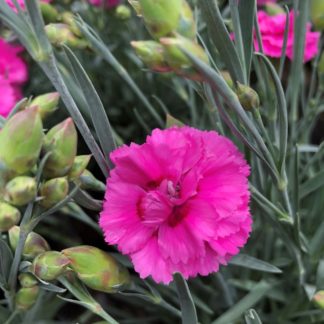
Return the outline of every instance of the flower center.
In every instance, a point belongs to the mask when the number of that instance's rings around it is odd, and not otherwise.
[[[183,207],[175,203],[180,198],[180,188],[179,184],[175,184],[169,180],[163,180],[156,188],[152,188],[152,185],[148,186],[149,190],[143,198],[139,202],[137,207],[139,216],[142,220],[142,223],[148,226],[158,226],[163,223],[167,223],[171,226],[177,225],[184,217]]]

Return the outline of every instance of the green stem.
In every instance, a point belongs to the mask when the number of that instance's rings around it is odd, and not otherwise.
[[[185,324],[198,324],[198,320],[195,306],[188,286],[186,280],[184,279],[180,273],[175,273],[174,276],[174,281],[176,285],[180,302],[181,309],[182,313],[182,323]]]
[[[10,324],[19,313],[19,311],[15,310],[15,312],[14,310],[4,324]]]

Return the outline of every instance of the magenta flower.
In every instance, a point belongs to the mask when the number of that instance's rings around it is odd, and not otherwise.
[[[120,0],[89,0],[89,3],[95,6],[99,7],[104,5],[107,8],[112,8],[116,6],[120,3]]]
[[[21,46],[18,46],[7,43],[6,41],[0,38],[0,94],[1,92],[0,101],[0,115],[6,117],[11,110],[14,106],[17,100],[21,99],[22,96],[20,88],[28,79],[28,74],[27,65],[19,55],[23,49]]]
[[[8,5],[16,12],[17,12],[17,10],[15,6],[13,1],[11,0],[5,0]],[[25,8],[25,5],[24,0],[17,0],[18,3],[21,8]],[[52,1],[53,0],[41,0],[41,2],[43,2],[48,3]]]
[[[286,14],[280,14],[273,16],[268,15],[265,11],[258,11],[257,15],[261,34],[262,38],[262,42],[265,54],[268,56],[277,58],[281,57],[282,48],[283,44],[286,18]],[[307,25],[304,58],[304,62],[308,61],[315,57],[318,52],[320,33],[311,31],[311,25],[309,22]],[[290,22],[290,26],[288,36],[287,49],[286,54],[288,58],[292,60],[293,58],[294,30],[294,13],[295,12],[291,11],[289,16]],[[254,45],[257,51],[259,49],[258,43],[255,35],[254,41]]]
[[[15,104],[21,97],[20,91],[19,88],[15,87],[16,86],[11,85],[9,81],[5,79],[0,75],[0,94],[1,92],[0,101],[0,116],[7,117],[10,112],[15,105]]]
[[[267,3],[274,3],[278,0],[257,0],[257,4],[259,5],[263,5]]]
[[[112,171],[108,180],[104,206],[100,219],[100,225],[104,232],[106,241],[110,244],[116,244],[121,252],[130,256],[136,270],[143,279],[150,276],[157,282],[170,283],[173,273],[180,272],[186,278],[201,275],[205,275],[218,270],[220,264],[226,265],[230,258],[238,253],[240,248],[244,246],[249,236],[252,221],[249,209],[249,196],[248,183],[249,167],[241,154],[230,140],[212,131],[202,131],[189,127],[178,128],[174,127],[166,130],[155,129],[142,146],[133,143],[129,146],[124,145],[113,152],[111,158],[116,167]]]

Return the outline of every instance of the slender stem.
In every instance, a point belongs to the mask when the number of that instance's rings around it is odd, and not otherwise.
[[[176,285],[180,302],[181,309],[182,313],[182,323],[185,324],[198,324],[198,320],[195,306],[188,286],[186,280],[184,279],[180,273],[175,273],[174,276],[174,281]]]
[[[16,309],[15,312],[14,310],[4,324],[10,324],[19,313],[18,309],[17,311]]]

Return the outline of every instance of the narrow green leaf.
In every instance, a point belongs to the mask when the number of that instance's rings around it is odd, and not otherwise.
[[[314,175],[312,178],[303,183],[300,189],[300,197],[301,199],[304,198],[310,194],[324,186],[324,170],[323,170]]]
[[[82,91],[83,89],[84,97],[88,105],[88,110],[91,116],[93,124],[100,142],[102,150],[111,168],[114,167],[109,157],[110,153],[116,148],[114,138],[109,120],[99,96],[94,87],[90,79],[77,58],[71,50],[66,46],[64,46],[65,53],[67,56],[72,66],[73,71]]]
[[[254,309],[251,309],[247,311],[245,315],[245,320],[246,324],[262,324],[262,323],[257,313]]]
[[[279,71],[278,73],[280,80],[282,79],[284,68],[286,56],[286,52],[288,40],[289,31],[290,25],[289,13],[289,9],[286,5],[285,7],[286,15],[286,19],[284,37],[283,42],[281,55],[280,62]]]
[[[143,93],[136,84],[130,76],[125,68],[121,65],[108,48],[94,31],[91,27],[84,22],[81,17],[77,17],[76,21],[79,27],[83,34],[87,39],[92,46],[115,70],[118,74],[134,92],[138,97],[149,112],[159,125],[161,127],[165,126],[162,119],[155,109],[147,99]]]
[[[10,270],[13,259],[13,255],[11,250],[7,243],[4,240],[0,239],[0,285],[6,285],[8,280]]]
[[[280,80],[275,69],[267,57],[262,54],[258,53],[256,55],[260,57],[265,64],[269,72],[274,83],[277,97],[278,104],[279,126],[279,152],[280,150],[279,157],[279,165],[281,173],[282,173],[285,167],[286,154],[287,150],[288,132],[288,117],[287,106],[284,91]]]
[[[324,259],[321,259],[319,262],[317,269],[316,276],[316,286],[317,290],[324,290]]]
[[[323,247],[324,237],[324,222],[322,222],[320,226],[318,228],[315,233],[312,237],[309,246],[309,251],[311,256],[314,256],[322,251]]]
[[[244,50],[245,68],[246,78],[248,82],[249,80],[252,60],[253,46],[253,29],[255,12],[256,4],[256,0],[247,0],[243,1],[239,1],[238,7],[241,27],[242,39]]]
[[[238,4],[238,0],[229,0],[229,5],[231,13],[233,27],[234,27],[235,42],[236,51],[238,55],[242,68],[244,72],[246,71],[245,61],[245,57],[243,41],[242,34],[240,18]],[[246,74],[245,72],[244,74],[244,84],[247,84],[247,79]],[[252,23],[253,25],[253,21],[252,19]]]
[[[180,273],[175,273],[174,276],[174,280],[177,288],[181,309],[182,324],[198,324],[197,314],[196,311],[194,303],[187,283]]]
[[[37,40],[39,43],[39,47],[38,60],[42,60],[46,59],[48,55],[52,52],[52,47],[45,32],[45,26],[44,22],[43,17],[40,10],[38,1],[36,0],[27,0],[29,1],[25,1],[26,8],[32,23]]]
[[[214,324],[228,324],[238,319],[243,315],[245,311],[252,307],[262,299],[273,286],[263,280],[255,286],[253,290],[242,299],[236,304],[217,319],[211,323]]]
[[[225,25],[220,11],[216,0],[202,0],[198,2],[203,12],[203,16],[206,20],[207,26],[214,43],[231,76],[234,81],[239,81],[240,83],[244,83],[244,76],[243,69],[233,43],[227,30]]]
[[[235,256],[230,260],[229,264],[238,266],[255,270],[264,272],[273,273],[283,273],[280,269],[273,265],[269,264],[269,263],[258,259],[244,254],[240,254]]]

